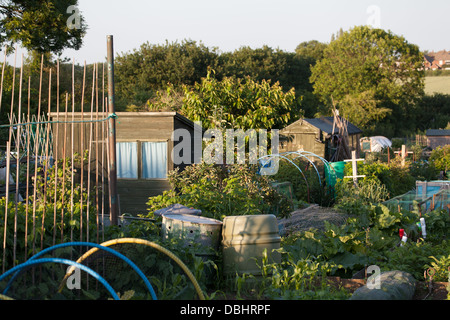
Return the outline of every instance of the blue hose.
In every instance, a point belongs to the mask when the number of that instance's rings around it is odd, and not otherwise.
[[[55,250],[59,248],[71,246],[86,246],[95,247],[106,251],[120,258],[130,265],[139,275],[143,280],[150,292],[153,300],[157,300],[156,294],[152,286],[147,278],[143,273],[130,259],[118,252],[112,249],[95,243],[83,242],[68,242],[70,243],[65,243],[53,246],[42,251],[38,253],[29,259],[30,262],[45,254],[51,251]],[[6,295],[6,294],[15,278],[19,275],[18,271],[10,280],[3,294]]]
[[[60,263],[74,266],[88,273],[103,284],[107,290],[108,290],[115,300],[120,300],[120,299],[114,290],[103,277],[102,277],[97,273],[84,265],[75,262],[70,260],[57,258],[44,258],[42,259],[38,259],[30,260],[9,270],[0,277],[0,282],[13,273],[18,272],[14,276],[18,274],[23,268],[29,267],[35,265],[46,263]]]

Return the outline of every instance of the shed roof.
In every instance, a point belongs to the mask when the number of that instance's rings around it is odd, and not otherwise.
[[[195,123],[177,112],[117,112],[115,113],[120,120],[120,117],[148,118],[163,117],[173,117],[184,123],[189,126],[194,127]],[[87,112],[86,111],[82,113],[80,112],[75,112],[74,115],[76,118],[83,116],[87,120],[94,116],[93,120],[95,120],[95,113]],[[48,114],[50,118],[54,118],[59,116],[62,120],[64,113],[51,112]],[[104,117],[105,113],[99,113],[100,118]],[[69,111],[68,114],[72,114]]]
[[[431,129],[430,129],[426,132],[427,137],[428,136],[450,136],[450,130]]]
[[[313,126],[329,134],[332,134],[333,130],[334,117],[321,117],[323,118],[305,119],[303,120],[307,122]],[[347,130],[350,135],[362,133],[362,130],[357,127],[351,123],[349,121]],[[335,133],[337,133],[339,129],[335,128]]]

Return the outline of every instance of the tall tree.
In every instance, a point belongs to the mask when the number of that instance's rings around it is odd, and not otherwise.
[[[325,43],[320,42],[316,40],[310,40],[312,41],[303,42],[298,45],[295,51],[297,55],[309,60],[312,65],[314,65],[323,58],[324,50],[329,46]]]
[[[417,45],[408,43],[404,37],[395,35],[389,31],[364,26],[360,26],[345,32],[324,50],[324,57],[313,67],[311,79],[314,87],[314,91],[329,108],[323,113],[331,113],[330,108],[335,104],[342,107],[341,114],[356,124],[369,131],[375,128],[380,121],[387,122],[392,126],[394,121],[409,117],[412,107],[424,93],[423,56]],[[399,133],[404,127],[397,125],[391,134]]]
[[[248,129],[278,129],[283,127],[293,119],[297,120],[302,114],[293,88],[288,92],[284,92],[277,82],[273,84],[268,80],[257,82],[249,77],[235,79],[237,78],[226,77],[219,81],[214,76],[211,70],[200,83],[196,83],[192,88],[185,86],[183,105],[181,112],[190,119],[194,121],[202,121],[203,126],[207,128],[230,128],[247,130]]]
[[[296,87],[296,93],[298,96],[302,96],[302,108],[305,113],[305,117],[310,118],[314,118],[318,110],[322,109],[321,102],[313,92],[314,90],[310,81],[312,72],[311,71],[312,67],[316,65],[319,60],[323,59],[324,51],[327,48],[328,44],[320,42],[316,40],[309,41],[303,42],[296,47],[295,54],[295,60],[298,61],[297,65],[301,66],[295,76],[296,83],[302,82],[300,86]]]
[[[118,98],[117,104],[119,109],[123,109],[127,106],[132,105],[142,106],[160,90],[165,90],[168,84],[172,85],[175,89],[179,89],[184,85],[193,85],[207,74],[208,67],[215,67],[217,62],[217,55],[214,49],[209,49],[201,43],[197,44],[194,40],[185,40],[180,43],[176,42],[159,45],[145,43],[137,50],[118,56],[115,61],[116,67],[116,90]]]
[[[69,48],[78,50],[82,45],[82,41],[87,29],[87,27],[81,14],[77,8],[78,0],[0,0],[0,45],[12,45],[17,43],[29,51],[35,51],[41,54],[46,53],[52,53],[59,54],[65,49]]]

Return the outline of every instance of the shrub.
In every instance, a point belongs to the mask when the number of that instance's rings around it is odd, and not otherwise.
[[[439,170],[441,171],[445,171],[450,170],[450,145],[447,145],[443,147],[439,147],[432,151],[430,158],[430,162]]]
[[[410,191],[414,188],[416,179],[412,175],[408,166],[402,167],[399,159],[394,159],[388,164],[380,162],[366,163],[367,164],[359,163],[358,166],[358,174],[367,176],[365,178],[358,181],[377,181],[386,187],[389,193],[389,197],[394,197]],[[351,175],[352,168],[350,163],[345,166],[345,175]]]
[[[271,185],[272,179],[266,176],[257,175],[257,167],[235,165],[227,166],[203,164],[190,166],[182,171],[173,171],[169,176],[169,181],[173,189],[165,192],[161,196],[151,197],[147,203],[150,217],[154,217],[154,211],[176,203],[202,210],[203,216],[220,220],[229,215],[245,215],[278,213],[281,217],[289,216],[293,209],[287,197],[277,192]]]
[[[369,180],[361,180],[356,187],[352,181],[339,180],[336,186],[336,207],[347,213],[354,214],[358,214],[363,211],[367,211],[367,207],[374,203],[380,203],[388,199],[389,195],[389,191],[387,189],[380,181],[373,179]]]
[[[417,162],[412,163],[410,167],[410,172],[413,177],[417,180],[422,181],[429,181],[437,179],[439,174],[439,171],[433,163],[425,161],[415,161]]]

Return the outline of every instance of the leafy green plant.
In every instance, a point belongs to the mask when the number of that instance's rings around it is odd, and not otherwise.
[[[0,199],[0,212],[5,212],[8,205],[7,230],[7,236],[6,267],[12,267],[14,248],[17,253],[16,264],[25,261],[24,252],[28,251],[28,255],[32,254],[31,246],[35,245],[36,251],[52,246],[54,241],[63,242],[81,240],[82,235],[88,231],[94,235],[96,231],[96,210],[93,199],[89,199],[87,189],[75,182],[72,190],[72,176],[70,159],[59,160],[58,171],[54,170],[55,166],[47,169],[47,174],[44,174],[45,163],[38,169],[37,178],[29,193],[28,204],[24,202],[15,203],[4,198]],[[0,219],[0,230],[5,230],[4,219]],[[15,229],[15,225],[17,225],[16,239],[14,240],[13,233]],[[76,156],[75,161],[81,161],[80,157]],[[24,250],[27,245],[28,250]],[[63,162],[67,163],[63,166]]]
[[[241,78],[225,77],[220,80],[215,78],[214,71],[209,69],[206,77],[192,87],[184,87],[184,93],[183,106],[181,112],[194,121],[202,121],[204,127],[211,128],[221,127],[223,122],[227,128],[251,129],[265,129],[280,128],[289,122],[294,109],[298,115],[300,111],[296,99],[294,88],[286,93],[278,83],[272,84],[270,80],[265,80],[258,82],[249,77]]]
[[[446,255],[444,254],[438,258],[434,256],[432,256],[428,257],[433,260],[432,261],[429,265],[429,267],[434,269],[435,273],[432,280],[437,281],[446,282],[450,282],[450,254]]]
[[[409,167],[411,175],[417,180],[422,181],[428,181],[437,180],[439,171],[436,167],[432,162],[421,160],[423,161],[418,161],[411,163],[410,167]]]
[[[380,203],[388,199],[389,193],[386,187],[377,180],[373,179],[374,180],[362,180],[355,186],[352,181],[339,180],[336,186],[336,207],[343,209],[348,212],[353,210],[348,209],[352,206],[356,209],[360,208],[363,209],[367,205],[374,203]]]
[[[441,171],[445,171],[449,170],[450,166],[450,145],[446,145],[446,146],[436,148],[436,149],[432,151],[430,158],[430,162],[439,170]]]
[[[273,213],[277,208],[281,217],[291,214],[292,205],[284,195],[278,193],[272,186],[268,177],[257,175],[257,168],[238,165],[226,166],[226,167],[204,164],[190,166],[181,172],[175,171],[168,176],[173,189],[158,196],[149,198],[147,204],[149,208],[149,217],[154,217],[154,211],[176,203],[202,210],[204,216],[220,220],[229,215],[248,215]]]
[[[327,300],[346,299],[350,296],[349,293],[341,288],[331,287],[326,277],[339,267],[333,263],[323,263],[310,259],[305,259],[295,260],[293,256],[288,252],[284,252],[285,257],[280,264],[267,262],[267,250],[263,252],[263,257],[261,265],[259,266],[262,271],[261,279],[257,280],[253,290],[257,290],[257,298],[289,300]],[[245,275],[238,276],[240,284],[238,288],[238,295],[241,296],[246,283],[250,281],[255,282],[255,278],[251,275]]]
[[[411,174],[409,166],[402,167],[401,164],[400,159],[394,158],[389,164],[380,162],[380,161],[369,163],[358,163],[358,175],[365,175],[364,179],[358,181],[375,181],[385,186],[389,194],[389,198],[397,196],[406,193],[414,188],[416,179]],[[345,168],[345,175],[351,175],[352,168],[350,163]]]

